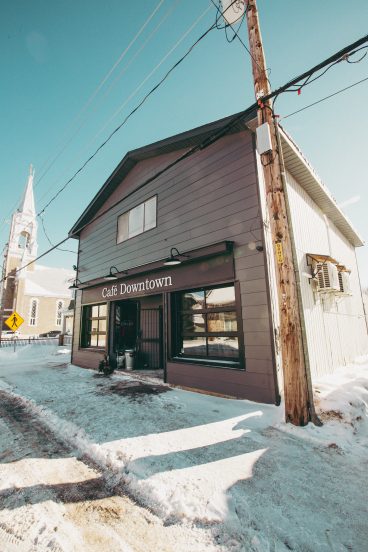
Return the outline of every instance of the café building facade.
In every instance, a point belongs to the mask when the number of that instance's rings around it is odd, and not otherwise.
[[[240,116],[226,118],[127,153],[70,231],[70,236],[79,240],[72,360],[75,365],[96,369],[105,356],[114,367],[124,369],[125,351],[131,352],[135,369],[162,370],[164,381],[184,387],[230,396],[278,404],[282,385],[281,362],[278,339],[278,312],[271,236],[268,229],[262,168],[250,121]],[[349,265],[354,301],[349,302],[350,321],[356,334],[354,350],[345,355],[345,359],[362,354],[366,345],[366,325],[359,295],[360,288],[355,257],[355,247],[363,243],[329,195],[319,200],[317,194],[322,186],[299,151],[283,132],[284,159],[290,168],[290,188],[296,190],[299,199],[289,201],[296,211],[305,203],[324,224],[316,224],[316,235],[303,245],[300,257],[300,270],[312,271],[313,255],[320,254],[322,259],[333,258],[327,242],[325,214],[329,208],[329,241],[332,227],[336,230],[336,245],[341,249],[339,259]],[[328,372],[332,369],[329,352],[324,356],[313,343],[319,332],[308,319],[304,325],[306,347],[311,353],[310,365]],[[320,300],[309,280],[301,283],[301,294],[319,319]],[[299,235],[300,217],[295,216],[295,240]],[[308,191],[303,184],[314,179]]]

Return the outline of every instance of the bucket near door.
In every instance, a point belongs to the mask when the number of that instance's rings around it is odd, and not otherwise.
[[[126,349],[125,352],[125,369],[128,370],[133,370],[134,368],[135,353],[134,349]]]

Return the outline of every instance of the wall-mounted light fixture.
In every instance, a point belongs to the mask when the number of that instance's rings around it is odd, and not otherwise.
[[[110,269],[110,271],[108,275],[104,276],[104,280],[110,281],[118,279],[117,274],[120,273],[126,274],[129,272],[125,271],[119,271],[116,266],[111,266]],[[113,274],[113,270],[115,271]]]
[[[82,285],[82,282],[77,278],[76,278],[73,283],[68,289],[70,289],[75,290],[79,288],[79,285]]]
[[[182,263],[182,261],[179,257],[184,257],[189,258],[189,255],[180,253],[177,248],[173,247],[170,251],[170,257],[165,260],[164,263],[165,266],[172,266],[177,265]]]

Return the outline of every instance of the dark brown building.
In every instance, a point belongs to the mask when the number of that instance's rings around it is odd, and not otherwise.
[[[243,118],[230,117],[128,153],[72,228],[70,235],[80,240],[72,363],[84,367],[96,368],[106,353],[111,364],[120,366],[124,351],[134,350],[135,369],[164,369],[164,380],[181,386],[270,403],[278,403],[280,362],[277,350],[277,303],[275,299],[272,245],[267,234],[260,163],[256,153],[254,135]],[[319,190],[317,181],[312,183],[307,163],[283,134],[284,153],[288,163],[299,171],[300,179],[308,176],[310,189]],[[327,200],[331,219],[338,224],[340,214]]]

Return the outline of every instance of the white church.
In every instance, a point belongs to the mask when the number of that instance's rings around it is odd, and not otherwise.
[[[38,247],[37,240],[37,223],[33,189],[34,171],[31,165],[23,198],[19,207],[12,217],[9,240],[5,248],[3,268],[3,286],[1,292],[2,330],[8,329],[3,322],[15,311],[24,319],[24,323],[19,327],[19,336],[33,336],[52,331],[61,331],[65,330],[64,318],[72,298],[72,292],[69,288],[75,277],[75,273],[71,270],[40,265],[32,261],[36,260]],[[19,271],[20,267],[27,267]]]

